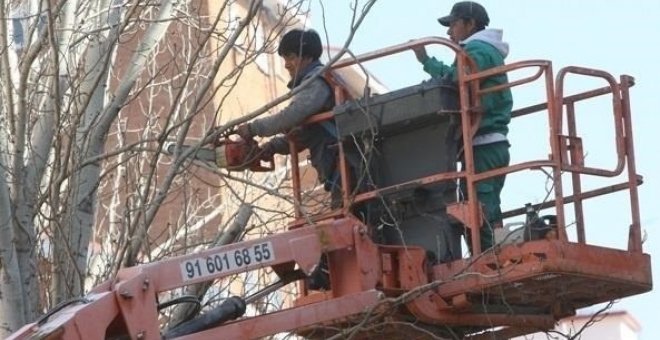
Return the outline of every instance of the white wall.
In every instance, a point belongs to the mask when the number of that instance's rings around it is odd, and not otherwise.
[[[626,312],[617,312],[593,318],[592,323],[584,329],[578,339],[583,340],[638,340],[639,325],[631,315]],[[588,316],[578,316],[576,317],[564,319],[560,321],[555,330],[566,335],[574,335],[582,329],[586,323],[590,322],[591,318]],[[564,337],[555,333],[536,333],[530,335],[514,338],[511,340],[537,340],[564,339]]]

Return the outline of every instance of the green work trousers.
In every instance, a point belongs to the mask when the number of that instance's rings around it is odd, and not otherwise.
[[[481,247],[482,251],[490,248],[494,245],[493,230],[493,226],[502,224],[502,216],[500,195],[505,182],[505,176],[498,176],[478,182],[476,186],[477,193],[477,197],[482,206],[484,222],[480,230]],[[498,168],[508,166],[510,161],[509,148],[509,143],[505,141],[488,144],[473,147],[474,155],[475,172],[479,173]],[[471,245],[469,229],[466,229],[466,239],[469,247],[471,250]],[[463,192],[466,193],[465,183],[462,183]]]

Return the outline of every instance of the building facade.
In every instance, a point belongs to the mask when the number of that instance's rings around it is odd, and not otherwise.
[[[626,311],[614,311],[596,315],[578,315],[560,320],[555,328],[556,333],[536,333],[521,337],[514,338],[514,340],[532,340],[561,339],[565,338],[587,340],[638,340],[641,326],[638,322],[631,314]]]

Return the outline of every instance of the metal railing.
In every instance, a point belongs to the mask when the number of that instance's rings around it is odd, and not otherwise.
[[[621,190],[629,190],[632,222],[630,228],[629,251],[642,252],[637,186],[642,183],[642,178],[636,174],[633,145],[629,95],[629,87],[634,84],[632,77],[623,75],[618,83],[608,72],[575,66],[562,68],[554,79],[551,61],[533,60],[517,62],[479,72],[471,72],[477,68],[460,46],[446,39],[434,37],[428,37],[393,46],[339,61],[331,66],[334,70],[432,44],[437,44],[448,48],[456,54],[457,83],[460,105],[461,127],[464,158],[464,170],[453,172],[436,174],[404,183],[361,193],[351,193],[349,173],[342,146],[339,142],[340,167],[344,202],[342,209],[322,216],[316,216],[320,219],[349,213],[351,205],[380,197],[385,193],[398,190],[407,186],[426,185],[443,181],[460,179],[466,183],[467,198],[476,198],[476,183],[489,178],[527,170],[550,168],[554,187],[554,200],[534,205],[538,209],[554,207],[557,215],[558,238],[568,243],[564,209],[566,204],[573,204],[579,243],[586,243],[583,209],[583,200]],[[539,80],[544,83],[545,102],[517,109],[512,112],[512,118],[547,111],[550,153],[548,158],[528,161],[479,173],[475,172],[472,139],[478,128],[481,117],[480,98],[486,94],[528,84]],[[617,163],[613,170],[585,166],[575,119],[575,103],[606,94],[612,94]],[[570,74],[601,78],[607,82],[607,86],[570,96],[564,96],[565,77]],[[482,219],[480,205],[477,199],[468,199],[465,203],[466,226],[470,228],[473,255],[481,252],[479,231]],[[581,175],[612,177],[620,175],[627,167],[629,176],[626,182],[582,192]],[[535,72],[531,75],[493,87],[480,89],[480,82],[488,77],[530,69]],[[300,174],[297,154],[291,152],[292,176],[296,217],[302,220]],[[572,195],[563,196],[562,172],[571,173]],[[335,96],[337,104],[351,99],[340,84],[335,84]],[[333,118],[332,112],[326,112],[307,119],[306,124],[315,123]],[[503,212],[505,218],[524,214],[524,208]],[[563,135],[565,120],[568,134]],[[295,143],[291,140],[291,148],[295,151]]]

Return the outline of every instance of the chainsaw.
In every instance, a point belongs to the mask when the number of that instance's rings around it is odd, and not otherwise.
[[[274,162],[272,154],[265,160],[263,156],[263,150],[258,147],[257,143],[253,139],[247,140],[240,138],[232,139],[226,137],[217,140],[213,144],[214,148],[210,148],[187,145],[180,145],[182,153],[190,149],[196,149],[192,155],[194,159],[215,164],[220,168],[224,168],[233,171],[238,171],[249,170],[255,172],[264,172],[274,170]],[[174,143],[167,146],[165,151],[169,154],[173,156],[176,146]]]

